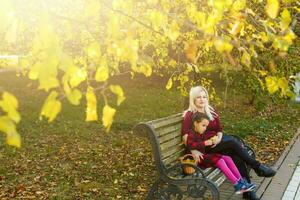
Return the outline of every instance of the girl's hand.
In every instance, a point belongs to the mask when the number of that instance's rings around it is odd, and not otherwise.
[[[213,145],[212,139],[211,141],[210,139],[205,141],[205,146],[209,146]]]
[[[187,145],[187,142],[188,134],[186,134],[182,136],[182,141],[185,146]]]
[[[202,159],[203,161],[203,155],[200,151],[196,150],[191,150],[191,152],[194,156],[195,155],[197,162],[200,163],[201,161]]]

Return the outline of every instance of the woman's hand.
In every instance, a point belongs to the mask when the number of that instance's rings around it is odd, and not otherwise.
[[[223,133],[222,132],[218,132],[217,135],[218,137],[213,141],[213,145],[210,147],[213,148],[219,144],[221,142]]]

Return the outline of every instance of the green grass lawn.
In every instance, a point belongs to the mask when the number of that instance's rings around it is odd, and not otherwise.
[[[0,135],[0,199],[106,199],[144,199],[147,191],[154,180],[156,174],[149,143],[145,140],[134,135],[131,130],[133,126],[139,122],[166,116],[183,111],[183,100],[178,91],[174,89],[165,90],[166,79],[157,77],[150,79],[146,79],[140,76],[133,80],[125,76],[111,82],[124,84],[126,100],[117,110],[112,131],[106,134],[100,122],[85,122],[85,99],[83,98],[80,106],[70,105],[64,98],[62,111],[54,122],[49,124],[45,120],[39,121],[39,114],[43,101],[47,95],[43,92],[36,90],[37,84],[21,78],[17,79],[13,74],[1,74],[0,83],[2,88],[16,95],[19,100],[22,119],[18,126],[18,130],[22,137],[22,148],[16,149],[5,144],[5,134]],[[226,109],[222,104],[217,106],[226,133],[235,134],[245,138],[257,150],[259,159],[270,164],[274,163],[289,140],[299,126],[299,105],[289,102],[285,104],[267,106],[264,112],[258,112],[251,106],[244,103],[244,96],[236,95],[233,99],[233,94],[229,91]],[[223,97],[224,85],[217,75],[212,74],[217,92],[222,100]],[[98,107],[100,119],[103,102],[99,95]],[[256,147],[257,141],[264,141],[266,144],[264,148]],[[115,100],[113,96],[111,104],[115,106]]]

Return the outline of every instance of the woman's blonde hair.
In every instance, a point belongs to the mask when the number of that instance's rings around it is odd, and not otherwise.
[[[195,86],[197,87],[193,87],[190,89],[189,98],[189,108],[184,112],[184,116],[187,111],[190,111],[194,113],[197,112],[197,108],[195,104],[195,100],[199,95],[201,92],[205,92],[207,99],[207,104],[205,106],[204,111],[205,109],[205,113],[209,118],[211,120],[215,119],[214,118],[214,116],[218,116],[216,112],[214,110],[209,104],[209,95],[207,91],[204,87],[200,86]]]

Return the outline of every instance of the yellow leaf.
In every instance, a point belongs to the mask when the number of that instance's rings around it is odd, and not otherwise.
[[[286,96],[287,93],[289,89],[288,82],[285,77],[281,77],[283,78],[279,78],[278,81],[278,85],[281,90],[281,96]]]
[[[268,68],[271,73],[275,73],[276,72],[276,68],[277,68],[275,63],[274,60],[270,60],[268,67]]]
[[[72,67],[68,70],[68,72],[70,75],[70,80],[69,82],[72,88],[76,87],[77,86],[87,78],[87,71],[83,68],[81,68],[74,66]]]
[[[81,91],[77,89],[75,89],[73,90],[67,94],[67,97],[70,103],[74,105],[79,105],[80,103],[80,101],[82,97]]]
[[[152,72],[152,69],[150,65],[149,64],[145,64],[141,66],[138,70],[138,72],[141,72],[142,73],[147,77],[151,76]]]
[[[195,63],[197,61],[197,57],[198,49],[199,42],[198,40],[194,40],[188,43],[186,43],[185,48],[185,54],[188,60]]]
[[[282,30],[287,30],[285,29],[289,28],[289,26],[291,22],[291,17],[290,12],[286,9],[284,9],[281,13],[281,18],[280,25]]]
[[[231,30],[230,31],[231,34],[236,35],[239,33],[240,33],[240,32],[244,26],[244,23],[242,23],[238,21],[236,21],[232,26]]]
[[[262,80],[260,79],[258,79],[259,82],[262,89],[265,90],[265,86]]]
[[[172,87],[173,83],[172,80],[172,76],[168,81],[166,87],[167,91],[168,90]]]
[[[267,75],[267,71],[263,70],[260,70],[258,71],[261,76],[263,76]]]
[[[92,87],[88,87],[87,89],[86,98],[87,103],[86,114],[86,121],[94,121],[98,120],[97,109],[97,100],[96,96]]]
[[[4,92],[2,98],[3,96],[3,100],[10,104],[12,107],[16,109],[17,107],[18,109],[18,101],[14,95],[8,92]]]
[[[272,94],[279,90],[277,83],[277,79],[276,77],[268,76],[265,78],[267,88],[269,92],[270,93]]]
[[[294,42],[292,41],[297,38],[297,37],[292,30],[289,30],[287,34],[283,36],[283,39],[288,43],[286,44],[290,45]]]
[[[95,80],[99,82],[101,82],[106,81],[109,77],[109,70],[106,64],[104,65],[103,65],[97,68],[97,70],[95,76]]]
[[[6,140],[7,144],[14,146],[19,148],[21,145],[21,139],[19,134],[17,133],[15,124],[9,117],[5,116],[1,116],[0,119],[0,131],[1,131],[7,134],[6,136]]]
[[[59,68],[66,72],[67,72],[70,67],[74,67],[74,65],[72,57],[66,54],[63,54],[61,59],[60,62]]]
[[[279,1],[277,0],[267,0],[267,3],[265,8],[266,10],[267,15],[271,18],[273,19],[277,17],[280,5],[279,6]]]
[[[214,43],[216,50],[222,53],[223,52],[230,52],[232,50],[233,46],[228,42],[221,39],[216,39]]]
[[[7,116],[1,116],[0,119],[0,131],[1,131],[7,134],[8,133],[12,132],[16,132],[16,126],[14,122]]]
[[[44,103],[41,111],[40,116],[46,116],[44,117],[48,118],[48,122],[52,122],[56,117],[57,115],[61,110],[61,103],[60,101],[56,99],[58,95],[59,94],[55,91],[52,91],[47,98]]]
[[[7,144],[11,145],[12,146],[16,146],[14,147],[20,148],[21,146],[21,139],[20,135],[16,132],[9,132],[7,135],[6,140]]]
[[[40,62],[37,63],[31,67],[28,75],[30,77],[28,78],[34,80],[38,79],[40,68]]]
[[[251,63],[251,57],[249,53],[245,52],[244,52],[241,59],[241,62],[247,66],[250,67]]]
[[[100,58],[101,52],[100,46],[98,42],[94,42],[92,43],[86,48],[86,52],[89,58],[93,60],[93,61],[97,61]]]
[[[269,39],[265,32],[261,32],[260,31],[259,36],[263,43],[268,42]]]
[[[118,106],[126,99],[124,95],[124,93],[122,89],[119,85],[110,85],[110,89],[112,93],[116,94],[118,99],[117,100],[117,104]]]
[[[208,1],[209,5],[213,7],[213,8],[217,10],[217,12],[222,13],[222,12],[227,10],[228,7],[232,4],[232,0],[215,0],[213,1]]]
[[[167,21],[167,17],[160,12],[159,11],[151,10],[148,13],[148,17],[150,20],[153,26],[154,30],[159,31],[160,28],[164,26],[164,25]]]
[[[116,110],[108,105],[105,105],[103,109],[103,113],[102,120],[103,124],[106,129],[106,132],[109,132],[110,128],[112,124],[113,120]]]
[[[232,8],[234,11],[239,11],[245,8],[246,6],[246,0],[237,0],[233,3]]]
[[[248,8],[246,8],[246,13],[248,13],[252,15],[253,16],[255,16],[256,15],[252,9]]]
[[[175,22],[177,21],[173,21],[171,24],[169,29],[166,29],[166,35],[173,41],[175,41],[178,37],[180,34],[179,29],[180,31],[180,29],[177,23]]]
[[[16,110],[18,106],[18,102],[16,98],[11,94],[7,92],[4,92],[2,96],[3,98],[4,99],[0,101],[0,106],[3,110],[4,111],[8,114],[8,117],[17,123],[20,121],[20,115],[17,110]]]
[[[57,78],[52,76],[48,76],[50,77],[46,77],[44,78],[40,77],[40,84],[38,88],[41,89],[45,89],[48,93],[49,89],[58,87],[59,86],[59,82]]]

